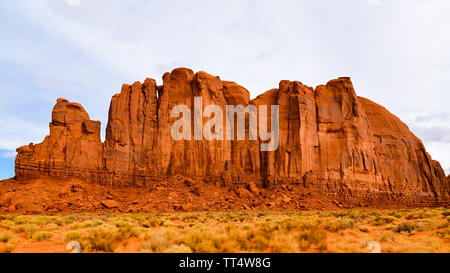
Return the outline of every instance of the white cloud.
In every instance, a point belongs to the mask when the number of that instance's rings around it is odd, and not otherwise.
[[[77,6],[81,5],[81,0],[66,0],[66,3],[70,6]]]
[[[450,151],[450,143],[441,143],[434,142],[426,144],[427,152],[431,155],[433,160],[437,160],[445,171],[447,175],[450,175],[450,153],[447,152]]]
[[[450,128],[442,127],[423,127],[414,124],[410,126],[411,131],[415,133],[423,142],[427,143],[431,143],[435,142],[440,143],[449,143],[450,145]]]
[[[20,146],[27,145],[32,142],[35,143],[40,143],[44,140],[45,136],[49,134],[48,121],[42,123],[42,124],[12,115],[8,113],[2,112],[0,115],[0,150],[6,150],[13,151]]]
[[[382,0],[367,0],[367,4],[371,6],[380,6],[382,4]]]
[[[432,112],[434,113],[430,113],[420,114],[416,117],[414,121],[420,123],[427,123],[435,121],[442,122],[444,122],[450,120],[450,113],[442,112],[436,112],[438,113]]]
[[[421,109],[417,109],[414,111],[408,112],[403,119],[408,125],[410,129],[415,135],[421,139],[426,147],[427,151],[432,157],[435,160],[439,161],[447,174],[450,174],[450,122],[450,113],[444,111],[439,112],[435,111],[431,112]]]
[[[120,89],[121,82],[129,83],[149,77],[155,78],[160,85],[162,73],[179,66],[184,66],[218,75],[223,79],[236,81],[250,90],[252,97],[278,85],[280,79],[298,80],[312,86],[324,83],[339,76],[351,76],[358,94],[380,103],[409,124],[433,129],[417,129],[432,157],[440,161],[445,168],[450,168],[449,145],[442,142],[446,128],[450,128],[450,119],[445,114],[433,115],[433,112],[448,113],[450,74],[450,37],[447,33],[450,22],[450,0],[385,1],[381,0],[353,1],[281,1],[252,1],[240,0],[218,1],[196,1],[178,0],[175,5],[169,1],[120,0],[98,1],[83,1],[80,8],[73,8],[79,1],[2,1],[1,6],[13,6],[12,12],[4,8],[0,13],[11,17],[10,28],[1,28],[0,59],[5,63],[30,69],[14,73],[28,78],[39,78],[40,89],[22,87],[10,92],[21,80],[10,80],[9,88],[0,90],[0,100],[11,116],[2,115],[5,111],[0,112],[0,148],[11,150],[31,142],[40,142],[48,131],[49,116],[41,115],[51,110],[50,104],[36,103],[27,108],[23,101],[40,99],[53,102],[58,97],[67,97],[84,105],[93,119],[101,119],[104,127],[110,97]],[[408,123],[409,113],[402,113],[403,108],[419,107],[414,117]],[[23,117],[26,112],[41,116],[39,123]],[[21,24],[33,27],[31,32],[16,30]],[[389,9],[368,7],[384,7],[389,5]],[[31,41],[29,37],[42,37]]]

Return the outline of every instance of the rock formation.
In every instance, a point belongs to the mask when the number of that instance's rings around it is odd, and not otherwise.
[[[99,185],[118,187],[150,187],[154,184],[177,176],[230,188],[247,188],[251,191],[237,190],[240,195],[251,194],[259,188],[269,188],[288,185],[320,191],[325,196],[356,204],[369,203],[381,198],[401,204],[420,205],[448,205],[450,198],[449,181],[439,163],[432,160],[421,141],[411,133],[406,125],[382,106],[356,95],[350,78],[338,78],[314,89],[299,82],[281,81],[278,89],[272,89],[252,100],[247,90],[234,82],[229,82],[203,72],[195,73],[187,68],[179,68],[163,75],[163,86],[157,86],[156,81],[151,79],[129,85],[123,85],[121,92],[112,97],[106,131],[106,140],[102,143],[100,139],[100,122],[91,120],[81,105],[59,98],[53,110],[49,134],[41,144],[24,146],[17,149],[16,167],[16,181],[42,177],[64,179],[75,178]],[[192,140],[174,140],[171,136],[172,125],[178,118],[170,117],[173,106],[182,104],[194,109],[194,97],[202,97],[203,109],[210,104],[218,105],[225,113],[227,105],[269,105],[279,105],[279,149],[272,152],[262,152],[258,140],[223,140],[196,140],[194,129],[191,130]],[[204,126],[209,119],[195,117],[193,112],[191,120]],[[246,120],[247,135],[249,130],[247,114]]]
[[[52,121],[50,124],[50,135],[46,137],[41,144],[24,146],[17,149],[18,155],[16,158],[16,178],[23,179],[44,176],[48,176],[58,178],[64,178],[77,177],[90,180],[94,179],[99,168],[103,163],[103,145],[100,139],[100,122],[90,120],[89,116],[82,106],[76,103],[71,103],[64,99],[58,99],[52,113]]]

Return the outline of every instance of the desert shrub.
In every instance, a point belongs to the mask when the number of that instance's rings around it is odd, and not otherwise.
[[[322,243],[326,240],[326,236],[325,233],[316,227],[312,226],[308,226],[310,227],[306,227],[300,231],[298,236],[299,244],[300,249],[304,251],[308,249],[314,244],[314,245],[318,245]]]
[[[379,211],[374,210],[366,212],[369,213],[367,214],[375,217],[379,217],[382,216],[382,213]]]
[[[195,214],[192,214],[188,213],[186,214],[182,217],[182,221],[191,221],[198,220],[199,216]]]
[[[79,232],[75,231],[69,231],[71,232],[67,232],[64,237],[64,242],[67,243],[71,241],[75,241],[80,239],[81,235]]]
[[[164,221],[163,225],[161,226],[166,227],[175,227],[175,226],[172,222],[168,221]],[[202,223],[198,223],[197,226],[199,228],[206,226]]]
[[[260,232],[266,234],[270,234],[275,231],[278,230],[279,230],[279,226],[277,223],[265,222],[261,222],[263,223],[258,223],[256,227]]]
[[[83,228],[88,228],[100,226],[103,224],[103,221],[99,220],[96,220],[92,221],[87,221],[80,224],[80,227]]]
[[[381,226],[392,223],[395,221],[395,218],[390,216],[377,216],[370,222],[374,225],[377,226]]]
[[[230,251],[231,245],[235,248],[231,252],[237,252],[237,249],[248,249],[251,244],[255,244],[255,241],[250,242],[251,239],[247,238],[248,232],[243,232],[239,229],[235,228],[231,228],[228,232],[224,230],[223,226],[209,229],[188,229],[173,241],[173,244],[183,244],[190,248],[195,253],[210,253]],[[257,232],[254,229],[253,232]]]
[[[33,235],[39,228],[39,226],[35,224],[23,224],[12,227],[12,230],[17,233],[25,233],[26,236],[31,239]]]
[[[53,233],[48,232],[44,231],[43,232],[39,232],[33,235],[33,240],[36,241],[43,241],[51,239],[53,237]]]
[[[434,221],[432,221],[429,219],[423,219],[421,222],[415,223],[416,227],[415,231],[421,231],[432,230],[436,229],[436,228],[439,224]]]
[[[16,225],[15,222],[14,222],[10,220],[4,220],[0,222],[0,227],[3,228],[7,229],[11,229]]]
[[[257,215],[257,217],[263,217],[267,216],[267,213],[262,212],[258,212]]]
[[[337,232],[348,229],[353,228],[354,224],[354,220],[350,219],[341,219],[341,220],[325,223],[324,228],[328,231],[333,232]]]
[[[81,244],[84,249],[95,251],[113,252],[117,246],[119,242],[125,239],[118,233],[114,230],[100,227],[91,230],[85,235],[81,239]]]
[[[90,220],[84,221],[80,223],[75,223],[71,225],[71,229],[77,230],[78,229],[82,229],[89,228],[98,227],[104,224],[103,223],[103,222],[104,221],[96,219],[98,220]]]
[[[364,233],[369,233],[370,232],[369,228],[365,227],[360,227],[359,230]]]
[[[399,213],[395,213],[393,216],[398,219],[402,218],[402,214]]]
[[[32,223],[34,223],[40,225],[40,226],[44,226],[51,222],[55,219],[57,218],[57,217],[45,215],[41,215],[39,216],[33,216],[33,220],[29,222]]]
[[[438,231],[436,232],[435,235],[440,238],[445,239],[450,239],[450,229],[446,229],[448,230]]]
[[[58,217],[54,219],[53,222],[55,225],[59,226],[63,226],[65,223],[65,219],[61,218],[62,217]]]
[[[0,243],[7,243],[13,239],[15,237],[12,234],[8,233],[1,233],[0,236]]]
[[[41,216],[41,220],[35,217],[26,215],[20,215],[15,218],[14,221],[16,225],[41,225],[46,221],[47,217]]]
[[[53,223],[48,223],[45,228],[50,231],[55,230],[59,228],[59,226]]]
[[[246,224],[242,226],[243,230],[250,230],[251,228],[251,226],[247,224]]]
[[[347,217],[349,214],[349,212],[345,211],[333,211],[329,213],[331,215],[329,216],[336,217]]]
[[[420,213],[411,213],[407,215],[404,218],[407,220],[412,220],[423,219],[423,215]]]
[[[429,218],[432,216],[432,212],[426,209],[422,209],[424,210],[419,210],[411,211],[404,216],[405,219],[408,220],[417,220]]]
[[[303,222],[298,220],[286,219],[282,219],[284,220],[280,220],[276,221],[273,225],[269,224],[268,225],[267,227],[271,227],[272,230],[269,232],[272,232],[278,230],[285,230],[288,232],[299,227]]]
[[[136,221],[140,223],[146,220],[144,216],[140,214],[131,214],[130,217],[131,218]]]
[[[0,215],[0,221],[5,220],[13,220],[14,218],[14,216],[10,215]]]
[[[165,250],[165,253],[192,253],[192,249],[187,246],[183,244],[179,244],[181,245],[173,245],[169,247]]]
[[[9,220],[10,218],[6,215],[0,215],[0,221],[5,220]]]
[[[356,211],[351,211],[348,215],[348,217],[356,221],[362,220],[368,218],[368,217],[367,213],[359,210],[354,210]]]
[[[244,233],[236,229],[234,229],[227,233],[227,240],[232,240],[236,242],[235,246],[239,251],[258,252],[263,252],[270,248],[270,245],[274,246],[274,237],[277,236],[273,233],[266,233],[259,229],[250,230]],[[225,252],[225,249],[221,248],[221,251]],[[280,242],[275,242],[275,246]],[[227,245],[230,246],[230,244]]]
[[[79,223],[74,223],[76,224],[72,224],[70,227],[71,229],[76,230],[80,229],[81,228],[81,224]]]
[[[280,232],[276,232],[278,233],[273,234],[269,240],[268,241],[268,246],[265,251],[269,250],[273,253],[293,253],[298,251],[299,247],[298,241],[296,239],[296,234],[292,233]],[[261,250],[262,252],[265,250]]]
[[[405,232],[412,233],[417,227],[418,226],[414,223],[404,222],[406,223],[401,223],[393,230],[398,233]]]
[[[206,225],[202,223],[190,223],[189,226],[195,229],[201,229],[206,227]],[[164,225],[165,227],[169,227],[172,225],[169,223],[165,223]],[[191,225],[192,224],[194,225]]]
[[[122,220],[115,221],[114,224],[117,228],[132,228],[134,225],[131,223],[122,219]]]
[[[139,230],[132,225],[123,225],[125,226],[120,226],[116,231],[116,232],[121,239],[121,240],[125,240],[135,236],[139,235]]]
[[[152,218],[154,219],[150,219],[143,223],[142,225],[147,228],[154,227],[163,226],[165,223],[164,219],[158,218]]]
[[[151,233],[146,235],[144,240],[141,243],[140,248],[141,252],[159,253],[163,253],[168,247],[168,243],[163,233]]]
[[[72,216],[67,216],[63,218],[64,224],[71,224],[75,222],[75,218]]]
[[[378,241],[383,242],[391,242],[395,241],[395,237],[393,233],[392,235],[392,232],[382,232],[380,236]]]
[[[190,232],[186,237],[182,239],[182,243],[183,243],[189,247],[196,253],[207,253],[218,252],[218,248],[219,248],[221,243],[219,238],[207,231],[200,230],[196,231]]]

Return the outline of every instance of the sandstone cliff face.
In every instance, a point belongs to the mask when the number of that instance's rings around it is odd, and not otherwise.
[[[71,103],[64,99],[58,99],[52,113],[52,121],[50,124],[50,135],[46,137],[41,144],[24,146],[17,149],[18,155],[16,158],[16,178],[25,179],[43,176],[48,176],[60,178],[79,177],[83,179],[92,180],[97,179],[97,173],[103,164],[103,146],[100,139],[100,122],[90,120],[89,116],[82,106],[76,103]]]
[[[366,99],[358,97],[349,78],[338,78],[314,89],[297,82],[281,81],[278,89],[272,89],[251,101],[248,90],[233,82],[223,81],[202,71],[197,73],[185,68],[179,68],[163,76],[163,85],[158,87],[154,79],[123,86],[121,92],[112,97],[104,144],[100,140],[100,122],[92,121],[81,105],[59,99],[53,111],[49,135],[41,144],[19,147],[16,162],[16,179],[28,179],[43,176],[58,178],[76,178],[102,185],[119,186],[149,186],[156,182],[180,175],[194,180],[231,187],[253,185],[269,187],[280,185],[291,185],[320,190],[324,195],[356,204],[373,202],[379,198],[385,198],[403,204],[448,204],[450,199],[450,186],[441,166],[428,155],[421,141],[411,133],[406,125],[384,108]],[[194,109],[196,104],[201,103],[203,110],[209,105],[218,105],[226,116],[226,105],[267,105],[270,113],[270,105],[279,105],[279,149],[272,152],[261,152],[259,140],[249,140],[249,115],[246,116],[246,140],[227,140],[225,131],[216,133],[223,134],[223,140],[198,140],[201,133],[191,127],[191,140],[176,140],[171,137],[172,124],[179,118],[170,115],[174,106],[182,104]],[[190,118],[193,124],[197,123],[203,128],[209,120],[193,110]],[[202,97],[201,102],[195,101],[194,97]]]

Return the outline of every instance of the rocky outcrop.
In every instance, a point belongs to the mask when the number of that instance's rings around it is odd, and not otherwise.
[[[24,146],[17,149],[16,168],[16,179],[21,180],[44,176],[63,179],[74,178],[100,185],[116,187],[149,187],[158,182],[180,175],[195,181],[237,189],[240,195],[251,196],[257,189],[289,185],[318,191],[328,198],[344,201],[353,204],[372,204],[381,198],[402,204],[433,205],[448,205],[450,201],[450,185],[441,166],[428,155],[421,141],[411,133],[406,125],[384,108],[364,98],[357,97],[350,78],[338,78],[314,89],[296,81],[281,81],[278,89],[272,89],[252,100],[247,90],[234,82],[223,81],[218,77],[184,68],[179,68],[163,76],[163,86],[157,86],[156,81],[152,79],[123,86],[120,93],[112,96],[105,142],[100,142],[100,122],[91,120],[81,105],[59,99],[53,111],[50,126],[50,135],[41,144]],[[264,152],[260,148],[261,140],[249,140],[251,112],[246,114],[246,138],[242,140],[229,140],[225,131],[215,131],[211,140],[206,140],[200,128],[208,127],[210,118],[204,116],[208,105],[217,105],[225,114],[228,106],[268,105],[270,127],[271,105],[279,105],[279,148],[275,151]],[[180,118],[171,116],[175,105],[185,105],[192,110],[190,117],[192,127],[188,133],[189,139],[176,140],[171,137],[172,125]],[[196,107],[201,105],[204,112],[195,112]],[[225,117],[222,121],[225,129],[228,123]],[[234,119],[235,129],[238,121]]]
[[[89,116],[82,106],[76,103],[72,103],[64,99],[58,99],[52,113],[52,121],[50,124],[50,135],[46,137],[41,144],[24,146],[17,149],[16,165],[15,170],[17,179],[28,179],[43,176],[48,176],[58,178],[64,178],[77,177],[92,181],[98,179],[98,173],[101,169],[103,165],[103,145],[100,139],[100,122],[90,120]]]

